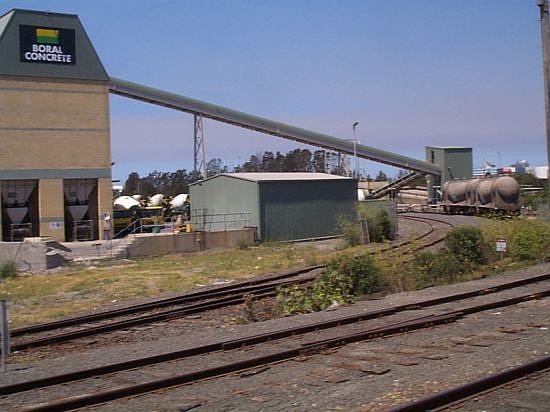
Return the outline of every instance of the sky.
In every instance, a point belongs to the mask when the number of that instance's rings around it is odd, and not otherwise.
[[[109,75],[127,80],[345,139],[353,138],[352,123],[359,122],[355,134],[361,144],[424,160],[426,146],[464,146],[473,148],[474,168],[487,160],[503,167],[524,159],[532,166],[547,165],[542,59],[539,14],[535,0],[121,0],[5,0],[0,3],[0,15],[14,8],[77,14]],[[113,178],[124,182],[130,172],[172,171],[193,168],[193,116],[113,95],[110,102]],[[206,159],[221,158],[228,167],[245,162],[251,154],[265,151],[284,152],[297,148],[316,148],[204,119]],[[374,177],[380,169],[393,177],[398,169],[361,159],[359,168]]]

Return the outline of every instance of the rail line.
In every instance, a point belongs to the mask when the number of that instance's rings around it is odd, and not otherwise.
[[[255,279],[196,292],[133,306],[41,324],[15,329],[11,333],[12,337],[26,337],[44,332],[49,332],[74,326],[87,325],[80,329],[24,340],[18,340],[11,345],[12,350],[19,351],[34,347],[39,347],[133,327],[152,323],[180,318],[193,314],[243,303],[247,294],[257,300],[274,296],[278,287],[311,282],[314,278],[313,276],[297,279],[292,279],[323,268],[327,265],[317,265],[259,279]],[[369,252],[371,254],[382,253],[388,250],[415,244],[401,253],[407,254],[424,247],[429,247],[444,240],[446,235],[436,237],[418,246],[414,243],[433,234],[435,230],[433,222],[451,227],[455,227],[451,223],[434,218],[402,216],[403,219],[424,223],[430,226],[429,230],[413,239],[400,242]],[[92,322],[99,322],[142,313],[148,311],[158,311],[154,313],[97,325],[88,325]],[[175,309],[161,310],[161,309],[175,306]]]
[[[11,346],[13,350],[23,350],[28,348],[48,345],[56,343],[64,342],[75,339],[129,328],[161,321],[171,320],[206,311],[244,303],[245,299],[245,295],[254,293],[252,298],[256,300],[274,296],[278,287],[309,282],[314,278],[310,278],[304,279],[287,281],[264,285],[256,285],[252,287],[246,287],[235,291],[227,296],[210,299],[205,301],[180,308],[165,310],[158,313],[144,315],[134,318],[116,321],[101,325],[93,326],[89,326],[85,328],[15,343]]]
[[[467,383],[411,402],[391,409],[387,412],[420,412],[453,405],[458,402],[462,402],[472,397],[513,382],[521,380],[533,374],[541,372],[550,373],[550,356],[545,356],[521,365]]]
[[[229,285],[221,286],[206,290],[189,293],[170,298],[162,299],[151,302],[103,312],[75,317],[52,322],[33,325],[12,330],[11,335],[16,336],[45,331],[52,330],[64,327],[78,325],[94,321],[109,319],[125,315],[133,314],[176,305],[185,305],[198,301],[216,298],[230,294],[235,292],[252,293],[266,283],[286,279],[310,272],[323,267],[323,265],[316,265],[263,278],[250,280]]]
[[[218,376],[275,362],[279,362],[310,353],[315,353],[326,348],[338,347],[353,342],[368,340],[455,321],[470,314],[515,304],[529,300],[543,298],[550,295],[549,289],[531,293],[449,311],[439,315],[431,315],[392,323],[385,326],[344,335],[337,335],[331,338],[318,340],[265,356],[254,357],[233,363],[157,380],[78,397],[41,404],[27,410],[67,410],[152,391],[167,387]],[[337,328],[343,325],[392,315],[399,312],[423,308],[485,295],[550,279],[550,273],[530,278],[506,283],[492,287],[413,303],[366,313],[338,318],[329,321],[311,323],[307,325],[280,330],[274,332],[200,346],[188,349],[110,365],[0,387],[0,395],[4,396],[21,392],[127,370],[163,362],[178,360],[188,357],[219,351],[226,351],[326,329]]]
[[[412,243],[427,237],[435,232],[435,228],[432,222],[444,225],[451,229],[455,227],[455,225],[445,220],[437,219],[432,217],[400,215],[401,219],[414,221],[424,223],[430,224],[430,230],[426,233],[414,239],[409,240],[402,243],[392,247],[396,248],[412,244]],[[435,245],[442,242],[447,238],[446,232],[444,235],[436,237],[432,240],[428,242],[425,242],[421,245],[419,245],[415,248],[413,248],[403,251],[403,254],[407,254],[415,251]]]

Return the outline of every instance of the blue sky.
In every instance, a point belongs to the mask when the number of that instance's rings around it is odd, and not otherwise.
[[[539,16],[536,0],[314,0],[203,0],[111,0],[49,1],[3,0],[1,13],[19,8],[78,14],[109,75],[343,138],[353,138],[352,124],[358,120],[357,139],[367,145],[424,160],[425,146],[472,146],[475,167],[488,160],[503,166],[525,159],[533,166],[547,164]],[[173,171],[179,168],[193,168],[193,116],[114,96],[111,97],[111,119],[113,178],[125,179],[132,170],[144,175],[153,170]],[[205,119],[207,159],[219,157],[230,166],[244,162],[250,154],[268,150],[285,152],[301,145]],[[373,176],[381,169],[392,175],[398,170],[362,160],[360,167]]]

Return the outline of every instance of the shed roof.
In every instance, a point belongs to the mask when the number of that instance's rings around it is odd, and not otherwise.
[[[472,148],[471,147],[457,146],[426,146],[427,149],[434,149],[453,150],[472,150]]]
[[[289,181],[307,181],[330,180],[353,180],[350,178],[336,175],[321,173],[297,172],[244,172],[240,173],[223,173],[204,180],[210,180],[221,176],[225,176],[238,179],[256,182]],[[200,182],[196,182],[195,184]]]

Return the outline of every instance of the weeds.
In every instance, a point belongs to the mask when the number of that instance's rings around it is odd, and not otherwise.
[[[244,312],[246,320],[250,322],[254,322],[258,321],[258,319],[255,312],[254,303],[254,296],[251,294],[245,294],[243,295],[244,307]]]
[[[245,250],[249,249],[252,244],[248,239],[244,238],[239,238],[237,244],[237,245],[240,250]]]
[[[414,289],[416,285],[414,278],[415,277],[410,275],[415,271],[409,267],[411,266],[409,259],[405,259],[402,248],[396,248],[388,251],[382,255],[376,256],[376,263],[380,269],[383,288],[389,292],[396,293],[406,290]]]
[[[476,227],[460,227],[451,231],[444,242],[450,254],[456,258],[463,265],[468,266],[472,266],[472,269],[479,265],[486,263],[488,259],[487,254],[488,249],[482,231]],[[468,270],[467,266],[464,270]]]
[[[244,317],[241,323],[257,322],[272,319],[280,316],[280,307],[277,302],[270,299],[255,300],[253,294],[246,294],[243,296],[244,304]]]
[[[0,264],[0,281],[11,277],[15,277],[17,273],[16,265],[14,261],[10,260]]]
[[[366,220],[367,224],[369,238],[370,242],[381,242],[394,239],[395,235],[395,225],[391,220],[387,210],[383,209],[373,210],[367,209],[361,204],[357,204],[357,215]],[[360,225],[356,219],[351,219],[346,216],[340,216],[337,220],[337,225],[344,238],[349,246],[355,246],[360,244],[361,240]]]
[[[458,257],[448,250],[444,249],[436,253],[428,252],[422,252],[415,256],[413,265],[414,269],[414,275],[416,282],[416,287],[419,288],[430,286],[441,283],[451,283],[456,281],[460,275],[466,272],[466,265]]]
[[[379,290],[381,285],[378,266],[377,268],[373,258],[365,255],[354,257],[344,255],[332,260],[310,287],[294,286],[282,288],[278,291],[277,298],[282,307],[283,312],[288,314],[295,313],[302,313],[323,310],[335,302],[340,303],[353,303],[358,296]]]
[[[506,222],[490,222],[483,226],[483,233],[486,240],[488,261],[494,262],[500,259],[500,258],[495,250],[496,238],[505,238],[507,241],[508,251],[505,255],[517,261],[532,262],[550,261],[550,223],[539,219],[513,219]]]

